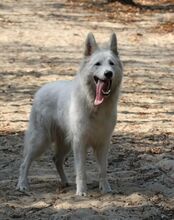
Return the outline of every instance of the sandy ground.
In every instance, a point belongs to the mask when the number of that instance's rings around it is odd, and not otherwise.
[[[174,36],[172,30],[167,25],[174,17],[172,11],[150,11],[146,13],[137,11],[123,14],[113,13],[113,6],[107,11],[100,6],[91,9],[83,4],[73,4],[69,2],[57,0],[1,0],[0,7],[0,219],[4,220],[11,219],[47,219],[51,220],[66,219],[89,219],[100,220],[104,219],[129,220],[174,219],[174,85]],[[101,195],[98,188],[96,163],[90,151],[87,162],[89,194],[86,198],[75,197],[73,158],[71,155],[65,165],[66,172],[71,184],[68,188],[62,190],[59,186],[59,179],[52,161],[52,153],[50,150],[33,165],[30,171],[31,192],[23,194],[15,190],[19,166],[21,161],[23,145],[23,138],[34,93],[44,83],[61,79],[71,79],[77,71],[82,54],[84,39],[89,31],[93,32],[99,42],[107,41],[112,30],[117,33],[121,58],[124,64],[124,78],[121,97],[119,105],[118,123],[111,142],[108,172],[110,182],[114,193],[107,195]]]

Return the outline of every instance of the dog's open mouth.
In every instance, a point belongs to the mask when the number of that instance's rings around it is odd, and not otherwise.
[[[109,95],[111,91],[111,87],[112,81],[111,79],[102,80],[95,76],[94,75],[94,79],[96,86],[96,95],[94,103],[94,105],[99,105],[103,102],[105,97]]]

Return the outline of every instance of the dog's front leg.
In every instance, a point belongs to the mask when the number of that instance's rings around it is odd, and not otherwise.
[[[82,196],[86,196],[87,191],[86,178],[85,168],[86,156],[86,148],[85,144],[81,141],[77,140],[74,140],[73,143],[74,160],[75,164],[76,178],[76,195]]]
[[[101,146],[100,146],[97,148],[95,150],[96,157],[98,165],[99,171],[99,188],[102,192],[103,193],[107,193],[112,191],[108,181],[107,178],[107,159],[109,143],[108,144]]]

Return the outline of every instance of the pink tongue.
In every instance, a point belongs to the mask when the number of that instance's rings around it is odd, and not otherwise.
[[[95,106],[96,104],[96,106],[101,104],[102,103],[104,99],[104,94],[103,96],[102,91],[104,87],[104,83],[105,84],[103,81],[99,80],[98,81],[96,85],[96,95],[94,103]]]

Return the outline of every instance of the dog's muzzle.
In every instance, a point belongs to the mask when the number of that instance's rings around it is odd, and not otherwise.
[[[99,105],[103,102],[105,97],[109,95],[111,91],[112,80],[109,78],[113,78],[112,77],[110,73],[108,75],[110,74],[110,77],[106,77],[108,78],[104,80],[99,79],[98,77],[94,76],[94,80],[96,85],[96,95],[94,103],[94,105]]]

